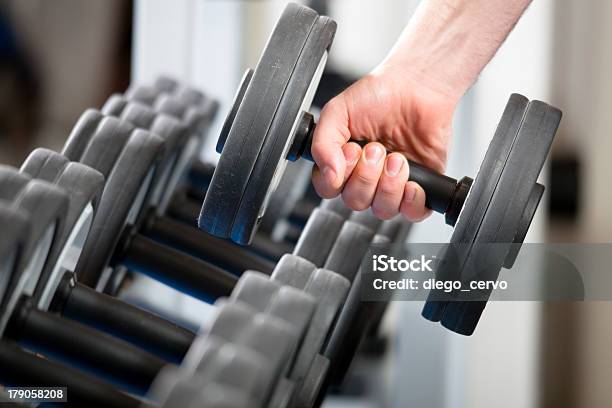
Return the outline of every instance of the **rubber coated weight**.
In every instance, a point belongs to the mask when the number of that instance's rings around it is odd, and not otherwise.
[[[22,255],[28,246],[29,230],[30,227],[27,213],[11,207],[9,202],[0,201],[0,223],[3,227],[3,233],[0,237],[0,276],[0,321],[4,320],[3,318],[6,308],[5,302],[10,298],[10,282],[15,280],[26,261]]]
[[[55,265],[57,258],[52,259],[48,256],[53,252],[58,244],[57,238],[64,226],[69,203],[67,195],[58,188],[44,181],[30,179],[27,175],[20,173],[15,169],[7,166],[0,166],[0,200],[6,200],[11,207],[23,211],[31,220],[27,245],[23,253],[23,259],[27,260],[27,265],[21,266],[14,276],[8,293],[10,297],[7,302],[4,316],[10,316],[19,298],[23,295],[32,296],[41,276],[48,276]],[[5,320],[0,326],[0,331],[5,327],[7,322]],[[22,184],[20,189],[15,188],[18,184]]]
[[[348,207],[344,203],[340,195],[338,197],[331,199],[326,199],[322,200],[319,206],[320,208],[336,213],[344,219],[348,219],[352,215],[353,211]]]
[[[274,378],[278,380],[286,375],[289,364],[293,359],[299,340],[298,335],[293,327],[281,319],[257,312],[251,307],[241,302],[229,302],[220,299],[215,303],[217,307],[215,311],[216,315],[212,322],[205,328],[203,332],[220,338],[228,342],[248,347],[264,356],[271,366]],[[266,390],[265,395],[270,396],[273,390]]]
[[[321,28],[317,14],[312,10],[290,3],[285,9],[263,53],[234,121],[205,200],[199,222],[201,228],[214,235],[243,244],[250,241],[255,224],[262,214],[261,208],[285,146],[284,142],[278,143],[277,138],[282,133],[289,133],[293,124],[290,118],[297,117],[310,84],[291,82],[292,75],[314,75],[322,58],[332,39],[335,25],[329,24],[329,41],[321,47],[319,57],[310,53],[308,61],[301,60],[301,56],[312,30],[317,26],[316,33]],[[257,175],[251,179],[251,174]],[[258,193],[254,190],[263,190]]]
[[[272,275],[272,279],[282,283],[302,290],[316,299],[317,303],[317,308],[313,317],[307,333],[302,343],[300,354],[297,359],[290,376],[299,384],[298,389],[302,387],[302,383],[317,358],[317,354],[322,352],[322,348],[346,298],[350,287],[350,282],[345,278],[333,272],[323,269],[317,269],[314,264],[298,256],[287,254],[280,259]]]
[[[310,216],[294,249],[293,254],[306,259],[318,267],[322,268],[341,230],[345,220],[340,216],[335,213],[318,208],[316,208]]]
[[[172,394],[169,397],[160,407],[165,408],[181,407],[190,408],[248,408],[257,406],[245,396],[242,390],[221,385],[214,383],[207,383],[203,386],[197,377],[192,377],[178,383]]]
[[[369,247],[375,234],[372,230],[362,225],[351,221],[346,221],[343,225],[341,230],[324,264],[324,268],[335,272],[345,277],[352,282],[362,262],[362,257],[366,254]]]
[[[41,179],[54,184],[65,192],[70,198],[63,230],[58,232],[57,243],[49,254],[49,258],[55,265],[52,270],[47,271],[48,275],[41,276],[33,296],[38,300],[38,307],[46,311],[65,271],[74,271],[82,248],[91,227],[94,215],[100,200],[104,183],[104,177],[96,170],[78,163],[68,161],[64,156],[49,150],[40,148],[33,151],[24,162],[21,167],[21,172],[28,174],[34,178]]]
[[[149,106],[136,102],[130,102],[122,96],[115,94],[109,98],[102,109],[103,114],[117,117],[130,123],[134,126],[150,132],[164,139],[165,149],[164,157],[160,161],[160,179],[155,189],[151,200],[160,214],[164,212],[181,177],[185,173],[186,169],[177,166],[183,155],[193,153],[184,151],[189,135],[188,130],[177,118],[156,112]]]
[[[267,314],[281,319],[293,326],[300,339],[302,339],[310,323],[315,310],[316,303],[314,298],[306,293],[289,286],[285,286],[276,281],[270,280],[270,276],[254,271],[245,271],[234,288],[230,297],[230,301],[235,301],[242,302],[251,306],[259,312]]]
[[[511,151],[496,188],[475,240],[475,250],[470,252],[462,271],[462,278],[472,278],[477,270],[486,270],[485,279],[496,279],[516,236],[517,229],[549,151],[561,119],[561,111],[540,101],[530,101]],[[441,322],[447,328],[458,333],[472,335],[487,301],[469,301],[467,302],[453,302],[446,308]],[[499,243],[495,249],[483,249],[482,244]]]
[[[450,240],[450,245],[459,244],[454,251],[458,257],[457,261],[447,266],[446,262],[441,262],[439,274],[443,276],[447,274],[443,269],[449,267],[459,271],[469,251],[469,245],[474,241],[479,226],[486,213],[490,201],[494,193],[524,116],[529,101],[524,96],[513,94],[509,98],[499,123],[491,141],[476,177],[471,187],[460,215]],[[432,321],[438,321],[443,317],[446,302],[440,301],[427,301],[421,315]]]
[[[268,390],[272,388],[276,380],[273,370],[263,355],[247,347],[227,342],[212,335],[197,337],[181,365],[181,371],[186,375],[197,375],[213,380],[218,383],[234,386],[244,391],[256,401],[263,403]]]

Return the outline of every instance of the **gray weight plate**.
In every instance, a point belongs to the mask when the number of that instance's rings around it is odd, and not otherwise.
[[[56,253],[58,247],[62,246],[59,238],[66,224],[66,218],[69,205],[69,198],[63,190],[45,181],[32,179],[13,168],[2,166],[0,170],[4,175],[3,180],[11,178],[15,180],[19,179],[23,182],[27,181],[19,192],[14,191],[10,188],[4,188],[4,185],[0,185],[0,199],[11,201],[12,206],[29,214],[32,224],[30,230],[29,246],[23,256],[31,262],[27,269],[28,278],[22,290],[26,295],[33,295],[37,284],[42,277],[47,278],[55,266],[58,257],[51,257],[51,253]],[[15,185],[14,180],[8,184]]]
[[[197,337],[181,364],[181,370],[187,375],[198,375],[202,378],[207,378],[212,382],[235,387],[242,390],[255,400],[263,403],[267,392],[273,387],[276,380],[272,368],[261,354],[251,349],[241,345],[233,344],[211,335]]]
[[[260,313],[264,313],[279,318],[293,326],[299,338],[298,350],[310,324],[316,307],[316,301],[312,296],[291,286],[282,285],[279,281],[272,281],[268,275],[253,271],[245,271],[231,293],[230,301],[242,302],[251,306]],[[299,358],[299,350],[296,357]]]
[[[275,192],[270,198],[268,209],[262,218],[260,226],[260,230],[269,235],[276,241],[282,241],[286,234],[289,224],[285,221],[304,194],[310,183],[312,168],[312,163],[305,161],[299,161],[288,165]]]
[[[156,379],[150,393],[150,399],[157,403],[157,406],[165,408],[183,407],[188,408],[241,408],[260,407],[262,405],[250,400],[246,394],[241,389],[211,382],[207,379],[196,375],[188,376],[182,375],[175,367],[169,366],[162,370]],[[148,406],[144,404],[143,408]]]
[[[43,273],[34,293],[39,307],[44,310],[48,307],[58,285],[65,271],[74,271],[82,249],[89,232],[104,186],[104,178],[101,173],[87,166],[74,162],[70,162],[63,156],[50,150],[40,148],[33,151],[24,162],[21,167],[21,171],[33,177],[47,181],[61,188],[70,198],[64,228],[58,233],[57,242],[49,255],[49,259],[55,267]]]
[[[371,208],[363,211],[355,211],[350,215],[349,220],[362,225],[370,229],[375,232],[381,227],[383,221],[379,219],[372,213]]]
[[[193,153],[184,151],[190,135],[187,128],[176,118],[154,111],[151,107],[134,101],[130,102],[122,96],[115,94],[107,101],[102,109],[102,113],[118,117],[141,129],[147,130],[163,139],[165,144],[165,152],[163,157],[160,161],[159,170],[160,174],[159,181],[155,187],[151,201],[157,207],[159,215],[164,212],[179,181],[186,170],[178,165],[183,155]]]
[[[302,387],[298,389],[292,401],[292,406],[299,407],[310,407],[315,406],[317,399],[325,379],[325,375],[328,371],[330,362],[325,356],[317,355],[314,360],[308,375],[302,383]]]
[[[391,219],[384,221],[380,226],[376,232],[381,235],[386,236],[393,243],[401,243],[405,241],[410,231],[412,224],[404,220],[402,216],[399,215]]]
[[[326,210],[333,212],[339,215],[344,219],[348,219],[351,215],[353,211],[345,205],[343,201],[341,196],[331,199],[323,199],[320,204],[319,207]]]
[[[317,302],[317,307],[301,347],[300,353],[291,373],[290,378],[294,379],[299,383],[304,379],[316,355],[321,352],[324,344],[347,296],[351,283],[345,278],[333,272],[323,269],[318,269],[310,262],[297,256],[287,254],[280,259],[272,275],[272,279],[284,284],[300,289],[312,296]]]
[[[324,268],[335,272],[345,277],[352,282],[361,264],[363,256],[365,256],[375,234],[372,230],[360,224],[350,221],[346,221],[343,225],[341,230],[324,264]]]
[[[157,78],[154,82],[153,87],[160,92],[172,93],[179,88],[179,82],[173,78],[163,75]]]
[[[63,227],[68,206],[68,197],[64,192],[50,184],[39,180],[31,180],[25,175],[17,172],[17,170],[6,166],[0,166],[0,200],[4,200],[7,205],[26,214],[30,221],[29,233],[19,260],[5,292],[5,298],[3,302],[3,311],[0,321],[0,334],[4,331],[9,318],[22,295],[32,295],[40,277],[44,272],[53,267],[49,259],[49,255],[56,245],[56,237]],[[22,183],[21,190],[12,189],[17,183]]]
[[[486,213],[490,201],[493,195],[521,124],[529,102],[524,96],[513,94],[509,99],[476,177],[470,189],[450,240],[451,244],[461,244],[453,252],[458,258],[452,262],[440,262],[438,273],[442,276],[453,274],[453,271],[447,273],[444,269],[460,270],[469,252],[470,245],[474,240],[482,220]],[[427,301],[421,315],[432,321],[438,321],[443,317],[446,301]]]
[[[316,208],[310,216],[306,224],[294,249],[293,254],[299,256],[308,260],[318,267],[322,268],[341,230],[345,220],[338,214],[318,208]]]
[[[0,322],[6,309],[4,302],[9,296],[5,296],[9,287],[10,282],[18,278],[17,276],[13,279],[14,275],[20,272],[19,266],[24,261],[21,255],[28,245],[29,229],[29,214],[11,207],[9,202],[4,201],[0,201],[0,223],[3,227],[3,232],[0,237]]]
[[[199,223],[200,228],[214,235],[244,244],[249,242],[265,209],[269,197],[274,190],[286,165],[292,130],[301,112],[309,107],[326,59],[326,52],[331,44],[335,30],[335,23],[328,18],[320,17],[312,10],[290,3],[285,9],[270,38],[239,107],[203,205]]]
[[[147,207],[149,197],[157,175],[156,167],[163,153],[164,143],[161,138],[143,130],[134,128],[114,118],[107,117],[103,121],[113,122],[119,128],[127,126],[132,129],[128,136],[121,132],[107,132],[102,129],[94,134],[89,147],[83,154],[83,161],[98,170],[97,165],[104,169],[111,167],[97,213],[83,251],[76,268],[77,275],[82,283],[95,287],[99,278],[107,265],[120,238],[121,232],[126,225],[134,225],[138,223],[143,209]],[[112,159],[112,166],[93,159],[98,149],[105,153],[104,144],[117,144],[125,147]],[[99,137],[104,143],[98,142]]]
[[[263,355],[269,363],[276,380],[286,375],[290,363],[293,361],[299,339],[294,327],[279,318],[256,312],[252,307],[241,302],[228,302],[224,300],[217,300],[216,304],[215,316],[211,323],[205,328],[204,332],[222,339],[226,341],[247,347]],[[271,389],[265,395],[270,395]]]
[[[550,149],[561,118],[561,111],[540,101],[531,101],[528,106],[522,123],[489,205],[480,225],[474,243],[476,248],[469,252],[462,271],[462,279],[470,279],[476,277],[476,271],[485,271],[485,276],[479,275],[477,279],[490,280],[497,279],[517,231],[518,226]],[[452,302],[446,308],[441,323],[447,328],[458,333],[468,335],[472,334],[487,301],[468,301],[466,302]],[[499,244],[494,248],[486,248],[486,244]]]

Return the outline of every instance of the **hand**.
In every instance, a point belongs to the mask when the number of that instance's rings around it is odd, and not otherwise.
[[[375,215],[382,219],[388,219],[400,213],[411,221],[419,221],[427,217],[432,211],[425,207],[425,191],[413,181],[407,182],[410,170],[406,158],[424,165],[439,172],[444,172],[451,133],[452,117],[458,98],[446,95],[403,71],[383,66],[360,80],[329,102],[322,111],[313,139],[312,154],[316,164],[313,173],[313,183],[319,195],[324,198],[332,198],[341,193],[346,205],[357,212],[371,207]],[[348,139],[369,141],[363,148]]]

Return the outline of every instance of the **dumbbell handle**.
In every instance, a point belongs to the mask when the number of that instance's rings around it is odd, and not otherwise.
[[[436,212],[447,215],[446,220],[448,224],[454,225],[463,204],[471,183],[471,179],[465,178],[459,181],[455,179],[436,172],[422,165],[408,160],[410,168],[409,180],[418,183],[424,190],[426,194],[426,207]],[[293,143],[288,156],[288,159],[293,161],[300,157],[314,162],[311,152],[312,139],[316,125],[313,117],[310,113],[304,112],[297,129]],[[365,142],[352,140],[362,146]]]

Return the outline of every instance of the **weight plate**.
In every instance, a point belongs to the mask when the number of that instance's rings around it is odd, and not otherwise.
[[[214,235],[244,244],[249,242],[256,223],[260,216],[276,168],[280,162],[287,162],[282,155],[289,138],[293,124],[300,113],[302,105],[309,105],[309,101],[304,102],[311,84],[315,82],[314,77],[333,36],[335,25],[329,23],[329,41],[318,49],[315,38],[324,24],[313,10],[290,3],[285,9],[271,36],[256,68],[241,105],[236,115],[203,205],[199,221],[199,227]],[[314,36],[311,43],[307,43],[312,31]],[[263,190],[258,193],[253,190]]]
[[[276,379],[280,378],[286,374],[290,363],[293,359],[299,339],[298,335],[293,327],[281,319],[263,313],[259,313],[251,307],[241,302],[228,302],[224,300],[219,300],[215,303],[216,307],[216,315],[208,329],[207,333],[217,336],[229,342],[245,346],[263,355],[269,362]]]
[[[372,230],[364,226],[351,221],[346,221],[343,225],[341,230],[328,256],[324,265],[325,269],[333,271],[345,277],[352,282],[361,264],[363,256],[367,253],[369,247],[375,234]]]
[[[4,315],[6,308],[4,303],[8,296],[7,290],[11,281],[15,275],[19,273],[21,269],[19,266],[25,262],[22,255],[28,244],[29,230],[29,214],[11,207],[8,201],[0,200],[0,223],[3,227],[3,232],[0,236],[0,321],[5,320],[1,317]]]
[[[279,281],[272,281],[269,276],[253,271],[245,271],[232,293],[230,300],[242,302],[251,306],[259,312],[282,319],[293,327],[299,338],[298,351],[295,356],[297,360],[300,356],[302,343],[314,313],[316,304],[314,298],[305,292],[290,286],[281,285]]]
[[[345,220],[337,214],[320,208],[315,208],[308,220],[294,249],[293,254],[308,260],[318,267],[323,266],[341,230]]]
[[[353,211],[345,205],[340,195],[338,197],[331,199],[326,199],[322,200],[319,206],[321,208],[335,213],[339,215],[344,219],[348,219],[351,215]]]
[[[70,199],[63,229],[58,234],[56,239],[57,243],[50,252],[49,259],[54,268],[43,272],[33,296],[38,302],[38,307],[46,311],[65,271],[74,271],[76,264],[89,232],[104,186],[104,177],[94,169],[76,162],[70,162],[63,156],[50,150],[40,148],[33,151],[24,162],[21,167],[21,172],[54,184],[65,192]]]
[[[379,229],[383,222],[383,221],[379,219],[372,213],[371,208],[363,211],[355,211],[350,215],[349,220],[366,227],[375,232]]]
[[[516,234],[519,223],[549,152],[561,118],[561,111],[541,101],[533,101],[529,104],[514,144],[486,212],[483,218],[474,243],[476,248],[469,252],[460,277],[467,280],[475,278],[486,280],[496,280]],[[458,333],[468,335],[472,334],[483,310],[486,305],[486,301],[451,302],[446,308],[441,322],[443,326]],[[485,277],[480,274],[476,275],[477,271],[485,271]],[[485,244],[498,244],[492,249]]]
[[[197,337],[188,352],[181,365],[182,370],[189,375],[197,374],[199,376],[221,384],[237,387],[257,401],[263,403],[267,391],[273,387],[275,379],[271,368],[265,358],[260,354],[246,347],[230,343],[211,335]]]
[[[171,93],[175,91],[179,86],[179,82],[173,78],[163,75],[160,76],[154,81],[153,88],[160,92]]]
[[[135,127],[147,130],[163,139],[165,145],[164,156],[160,161],[158,182],[151,198],[151,203],[157,207],[158,214],[164,213],[167,205],[182,175],[186,172],[185,168],[177,166],[182,155],[192,153],[184,151],[187,144],[187,140],[189,136],[187,128],[176,118],[160,113],[155,112],[151,107],[137,102],[130,102],[118,95],[113,95],[102,109],[103,113],[115,116],[130,123]]]
[[[239,87],[233,99],[232,106],[227,115],[217,140],[216,149],[217,153],[222,153],[223,148],[235,119],[237,113],[243,101],[246,92],[253,76],[253,70],[249,68],[244,74]]]
[[[507,103],[499,123],[491,141],[477,175],[470,189],[450,240],[450,244],[460,244],[452,251],[457,257],[449,267],[455,270],[460,270],[485,214],[513,145],[527,108],[528,100],[523,95],[512,94]],[[438,321],[443,317],[446,301],[427,301],[421,315],[432,321]],[[438,267],[445,268],[446,264],[442,261]],[[446,276],[444,271],[440,270],[439,275]]]
[[[293,367],[290,377],[298,383],[298,388],[305,377],[316,355],[321,352],[333,324],[336,319],[349,291],[350,283],[347,279],[333,272],[323,269],[315,269],[314,265],[306,260],[297,256],[287,254],[280,259],[272,275],[272,279],[286,285],[292,286],[305,292],[313,297],[317,302],[317,308],[314,314],[307,333],[302,343],[300,353]]]
[[[89,286],[95,287],[102,273],[109,262],[123,230],[126,225],[137,225],[142,211],[147,205],[151,192],[151,186],[155,185],[156,167],[163,153],[164,145],[163,140],[157,136],[137,128],[128,137],[120,132],[97,132],[92,139],[92,145],[98,147],[102,145],[97,141],[98,137],[108,144],[125,145],[114,162],[113,170],[109,172],[98,210],[92,226],[90,235],[86,243],[76,268],[76,272],[81,282]],[[98,163],[94,160],[87,160],[94,168],[97,163],[105,169],[109,166],[105,163]],[[95,155],[95,151],[91,150],[84,154],[84,160]],[[116,119],[108,117],[104,121],[113,119],[116,124]]]

